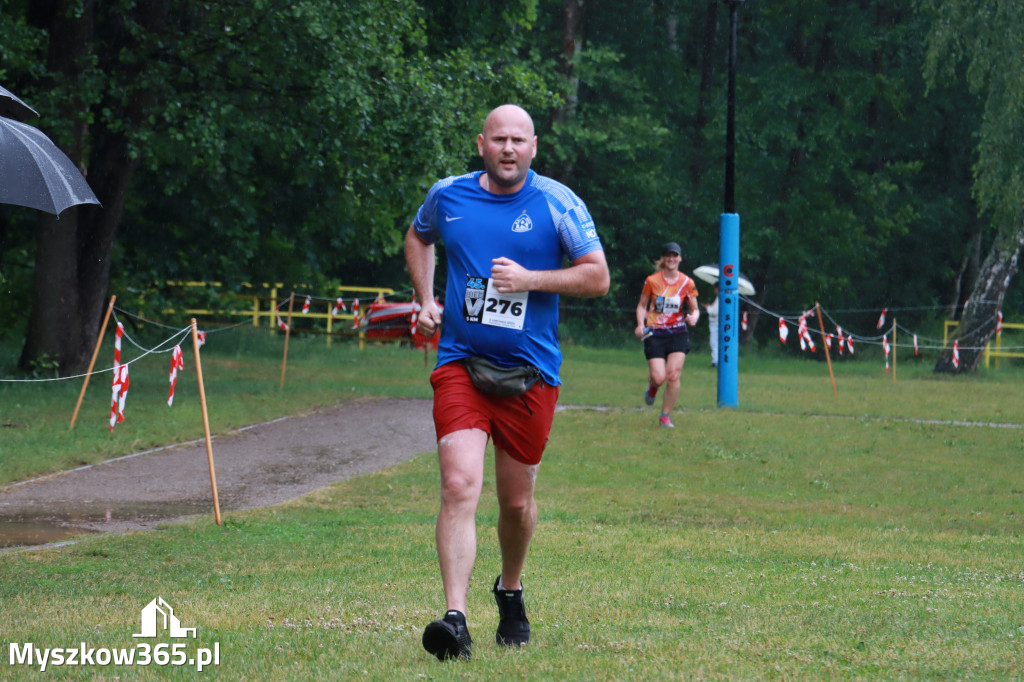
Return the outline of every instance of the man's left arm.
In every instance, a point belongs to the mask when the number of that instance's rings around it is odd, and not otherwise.
[[[555,270],[528,270],[510,259],[503,257],[492,260],[491,280],[501,294],[528,291],[540,291],[576,297],[596,297],[603,296],[608,292],[610,285],[610,277],[604,251],[599,249],[575,258],[569,267]]]

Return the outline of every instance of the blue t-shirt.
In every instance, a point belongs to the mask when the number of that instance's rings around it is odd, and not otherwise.
[[[427,243],[443,242],[447,257],[447,281],[437,367],[468,356],[481,356],[503,365],[531,364],[539,368],[546,383],[558,386],[561,357],[558,342],[558,294],[535,291],[501,295],[489,285],[493,258],[507,257],[529,270],[560,270],[566,257],[571,261],[602,248],[591,216],[582,200],[563,184],[530,170],[524,187],[512,195],[493,194],[479,185],[480,171],[440,180],[430,189],[413,222],[417,234]]]

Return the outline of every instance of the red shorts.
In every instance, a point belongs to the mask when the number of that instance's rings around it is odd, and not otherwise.
[[[455,361],[434,369],[430,379],[434,392],[433,415],[437,440],[456,431],[475,428],[485,431],[493,440],[495,447],[506,452],[517,461],[530,465],[539,464],[548,439],[559,392],[558,387],[539,381],[521,396],[498,396],[481,392],[474,386],[461,362]]]

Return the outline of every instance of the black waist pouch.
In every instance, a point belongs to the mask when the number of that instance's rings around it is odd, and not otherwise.
[[[462,363],[466,369],[475,387],[484,392],[502,396],[513,396],[522,395],[532,387],[541,377],[539,369],[530,365],[513,366],[509,367],[498,365],[484,358],[472,356],[462,359]]]

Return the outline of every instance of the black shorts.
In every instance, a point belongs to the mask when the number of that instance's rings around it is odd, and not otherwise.
[[[653,335],[644,340],[644,350],[645,358],[649,360],[655,358],[667,359],[668,355],[672,353],[683,353],[684,355],[690,352],[691,348],[688,332],[684,329],[681,333],[676,333],[668,335]]]

